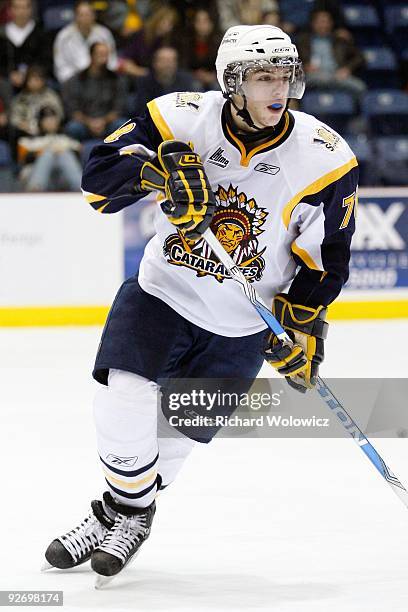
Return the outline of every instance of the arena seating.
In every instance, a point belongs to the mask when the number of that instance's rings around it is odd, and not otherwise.
[[[373,90],[366,93],[362,102],[362,109],[363,113],[367,119],[370,133],[383,136],[397,136],[401,134],[408,134],[408,94],[399,90],[387,89],[381,90]]]
[[[366,64],[364,69],[361,72],[361,76],[369,88],[397,88],[399,84],[398,64],[394,53],[389,47],[371,47],[363,49],[363,52]]]
[[[317,115],[323,122],[328,123],[336,132],[344,133],[347,131],[350,120],[355,116],[355,103],[352,95],[348,93],[336,91],[322,91],[310,91],[306,93],[302,101],[301,107],[304,112]]]
[[[43,23],[45,31],[55,31],[60,29],[64,27],[73,20],[73,9],[71,5],[66,5],[64,4],[59,6],[52,6],[46,9],[43,14]]]
[[[344,13],[346,24],[351,30],[356,41],[359,46],[378,45],[383,43],[384,37],[380,22],[379,16],[375,8],[372,6],[361,4],[352,4],[344,7]]]
[[[408,48],[408,4],[406,3],[399,6],[387,6],[385,9],[385,27],[387,32],[393,36],[397,44],[401,44],[401,48]]]
[[[390,136],[386,137],[380,137],[376,139],[374,144],[376,153],[378,178],[381,183],[385,185],[408,185],[408,136]]]
[[[360,134],[362,135],[347,135],[346,140],[358,159],[360,175],[360,184],[372,184],[376,182],[376,172],[374,162],[374,154],[372,142],[368,139],[366,135]]]

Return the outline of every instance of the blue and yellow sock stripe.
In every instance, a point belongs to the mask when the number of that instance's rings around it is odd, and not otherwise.
[[[136,470],[122,470],[114,466],[110,465],[100,457],[101,462],[107,469],[103,469],[105,475],[105,479],[110,488],[117,494],[128,499],[138,499],[150,493],[155,487],[158,488],[158,474],[156,469],[159,456],[158,453],[152,461]]]
[[[130,493],[121,489],[120,489],[115,486],[106,478],[104,479],[112,491],[117,494],[128,499],[138,499],[143,497],[149,493],[155,488],[158,489],[158,476],[156,473],[156,477],[151,485],[144,489],[138,492],[134,493]]]

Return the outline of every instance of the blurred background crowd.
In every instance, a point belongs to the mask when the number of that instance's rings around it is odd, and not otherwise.
[[[280,26],[293,37],[304,65],[307,81],[306,95],[292,107],[315,115],[345,136],[360,161],[362,185],[408,185],[408,3],[395,0],[355,1],[319,0],[210,0],[203,2],[192,0],[99,0],[74,2],[67,0],[0,0],[0,191],[31,191],[79,190],[81,168],[95,142],[114,130],[130,117],[138,114],[149,99],[174,91],[203,91],[218,89],[214,64],[217,50],[224,31],[232,25],[265,23]]]

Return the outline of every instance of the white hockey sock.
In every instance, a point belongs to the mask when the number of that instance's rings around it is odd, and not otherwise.
[[[118,502],[135,507],[146,507],[154,500],[157,490],[158,452],[157,429],[157,400],[158,388],[156,383],[138,375],[120,370],[110,370],[108,382],[108,387],[101,387],[97,392],[94,403],[94,417],[96,429],[98,450],[106,480],[112,495]]]

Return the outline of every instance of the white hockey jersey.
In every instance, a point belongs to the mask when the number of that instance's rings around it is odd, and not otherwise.
[[[217,208],[210,227],[267,304],[277,292],[288,291],[292,301],[308,305],[328,304],[337,296],[347,278],[350,244],[353,231],[358,172],[356,158],[346,142],[337,134],[314,117],[300,112],[286,111],[277,129],[270,139],[257,146],[249,146],[229,122],[228,104],[220,92],[194,93],[186,92],[166,95],[150,102],[145,116],[131,120],[105,140],[105,144],[95,148],[84,172],[83,191],[92,206],[104,213],[117,211],[141,198],[134,190],[141,165],[147,156],[154,156],[161,140],[174,139],[192,143],[202,160],[217,201]],[[238,286],[202,239],[194,242],[185,239],[158,208],[155,234],[146,247],[139,273],[139,283],[145,291],[159,298],[188,320],[206,330],[225,336],[244,336],[261,331],[265,326]]]

